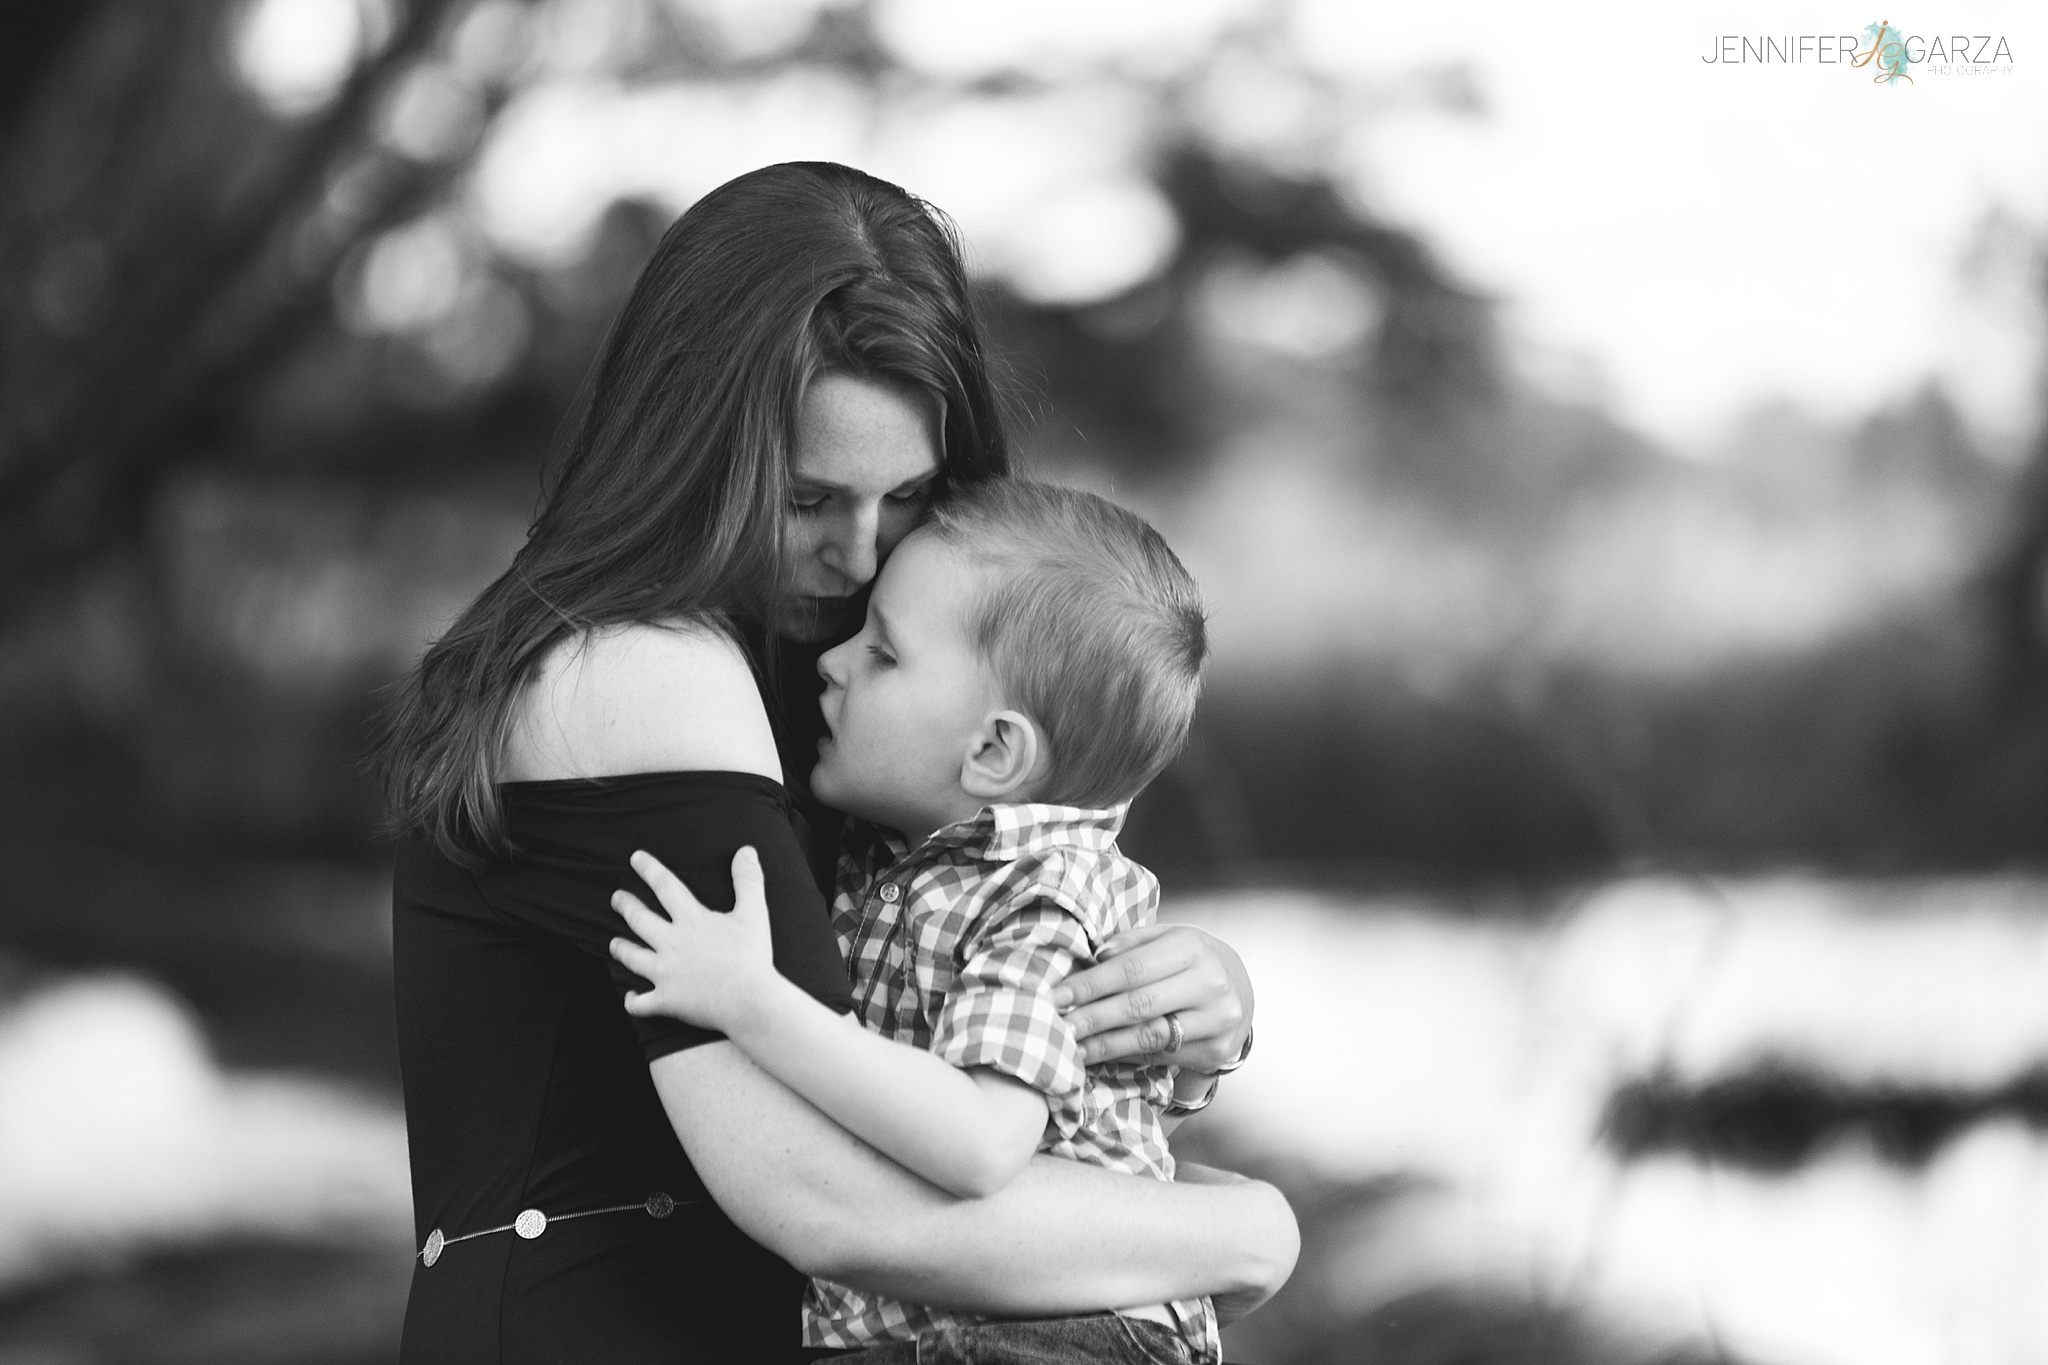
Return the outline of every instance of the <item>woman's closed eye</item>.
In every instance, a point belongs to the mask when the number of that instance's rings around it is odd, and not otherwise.
[[[920,485],[916,488],[886,493],[882,500],[892,506],[901,507],[916,507],[930,500],[931,489],[929,485]],[[791,498],[789,505],[792,511],[800,515],[816,514],[824,510],[831,499],[830,494],[799,494]]]
[[[897,662],[893,654],[885,648],[870,644],[866,649],[869,656],[880,666],[892,666]]]

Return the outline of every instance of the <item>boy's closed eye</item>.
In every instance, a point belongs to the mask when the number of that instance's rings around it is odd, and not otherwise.
[[[872,638],[866,646],[866,653],[880,666],[892,666],[898,662],[889,621],[878,604],[870,601],[867,624]]]

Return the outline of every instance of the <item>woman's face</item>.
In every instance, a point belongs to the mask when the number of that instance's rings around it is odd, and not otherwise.
[[[776,613],[775,630],[786,639],[827,639],[850,623],[851,597],[873,579],[882,561],[913,526],[925,505],[940,468],[932,417],[924,405],[888,386],[839,374],[823,374],[810,383],[800,409],[790,468],[792,499],[787,515],[795,557],[794,585]]]

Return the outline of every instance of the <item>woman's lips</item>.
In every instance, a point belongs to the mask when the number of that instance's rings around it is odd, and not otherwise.
[[[850,607],[852,599],[848,596],[812,596],[802,599],[813,615],[820,619],[835,619],[845,614]]]
[[[862,594],[822,594],[794,593],[783,598],[775,612],[779,632],[789,639],[829,645],[836,642],[840,633],[859,625]]]

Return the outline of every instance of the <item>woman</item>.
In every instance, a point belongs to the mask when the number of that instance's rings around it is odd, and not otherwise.
[[[781,971],[825,1000],[844,1001],[847,985],[814,875],[830,861],[831,818],[798,792],[818,734],[814,664],[819,645],[853,624],[878,563],[946,483],[1004,474],[1008,455],[955,243],[923,205],[894,187],[838,165],[790,163],[741,176],[691,208],[659,245],[606,343],[586,409],[523,549],[406,680],[382,754],[401,846],[393,903],[400,1035],[420,1247],[401,1356],[408,1361],[769,1359],[796,1354],[799,1270],[937,1305],[1020,1317],[1212,1294],[1254,1302],[1274,1288],[1294,1255],[1292,1220],[1274,1192],[1250,1183],[1173,1187],[1042,1158],[996,1199],[955,1202],[878,1157],[759,1072],[718,1037],[671,1021],[629,1020],[617,997],[632,981],[608,961],[609,893],[626,879],[629,852],[646,847],[714,903],[730,904],[729,857],[743,843],[760,850]],[[1249,993],[1234,955],[1185,929],[1115,946],[1114,960],[1075,980],[1090,1058],[1136,1054],[1183,1033],[1174,1061],[1212,1073],[1249,1045]]]

